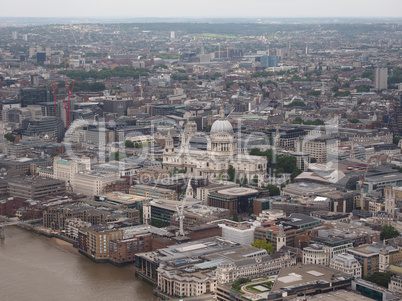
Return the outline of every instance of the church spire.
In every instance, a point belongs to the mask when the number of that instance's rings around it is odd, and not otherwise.
[[[191,184],[192,176],[189,177],[187,188],[186,191],[186,198],[194,198],[194,192]]]
[[[224,109],[223,98],[221,101],[220,117],[220,119],[225,119]]]

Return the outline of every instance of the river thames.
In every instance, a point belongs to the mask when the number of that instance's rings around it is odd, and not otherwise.
[[[134,276],[134,266],[129,266],[120,268],[109,264],[98,264],[80,254],[69,244],[54,238],[47,238],[16,227],[6,227],[5,232],[5,239],[0,241],[0,301],[12,301],[75,300],[129,300],[138,301],[157,300],[152,291],[152,287]]]

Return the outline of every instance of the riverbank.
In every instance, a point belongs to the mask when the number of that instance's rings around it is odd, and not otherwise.
[[[55,237],[51,237],[53,238],[46,238],[49,243],[55,247],[59,249],[61,249],[65,251],[79,256],[80,255],[77,248],[74,247],[73,244]]]
[[[24,224],[12,225],[15,227],[26,230],[30,232],[33,232],[37,234],[46,238],[47,242],[58,248],[69,252],[78,255],[78,249],[73,246],[74,241],[70,238],[62,236],[57,232],[43,227],[38,225],[31,224]],[[13,220],[4,216],[0,216],[0,222],[9,222]]]

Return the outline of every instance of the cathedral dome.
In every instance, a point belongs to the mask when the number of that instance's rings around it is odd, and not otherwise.
[[[231,124],[228,120],[222,119],[217,119],[212,125],[210,133],[213,134],[224,133],[233,134],[233,128]]]

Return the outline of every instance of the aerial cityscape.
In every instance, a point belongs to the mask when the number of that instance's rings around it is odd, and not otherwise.
[[[140,3],[135,13],[130,3],[120,14],[105,5],[91,11],[92,0],[82,6],[88,10],[43,11],[24,6],[18,15],[19,1],[5,5],[0,21],[0,300],[217,300],[221,301],[402,300],[402,4],[385,0],[383,6],[361,7],[360,13],[348,12],[342,15],[339,6],[332,11],[315,1],[305,1],[318,6],[314,13],[298,2],[286,16],[286,4],[279,4],[276,17],[263,17],[264,3],[252,0],[255,10],[220,3],[210,12],[202,4],[187,4],[173,16],[166,15],[164,3],[150,13],[150,3]],[[351,1],[350,8],[364,6],[363,1]]]

